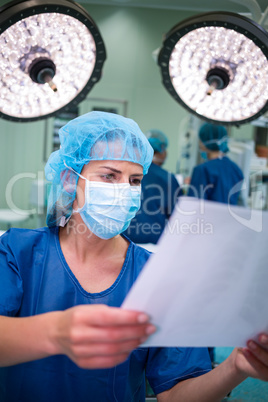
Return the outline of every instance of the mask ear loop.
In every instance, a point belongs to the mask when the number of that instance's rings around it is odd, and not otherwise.
[[[228,142],[228,137],[226,136],[218,140],[209,140],[204,142],[203,141],[204,145],[209,144],[215,144],[220,145],[225,142]]]
[[[228,143],[228,138],[229,140],[228,136],[225,136],[223,137],[219,140],[210,140],[202,143],[206,146],[208,144],[217,144],[219,146],[223,144],[224,142]],[[220,151],[222,150],[219,150],[220,154],[219,159],[222,159],[224,155],[224,152]]]
[[[67,169],[69,169],[79,176],[81,178],[85,180],[87,180],[84,176],[75,171],[72,167],[68,166],[64,160],[64,164]],[[84,207],[84,206],[80,208],[76,209],[77,210],[73,209],[73,213],[80,213],[80,212]],[[70,220],[70,217],[69,218]]]
[[[75,173],[81,178],[85,180],[87,179],[82,175],[77,172],[71,167],[67,165],[65,161],[64,162],[65,167],[69,169]]]

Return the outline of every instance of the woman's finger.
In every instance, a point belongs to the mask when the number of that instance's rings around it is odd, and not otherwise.
[[[107,343],[103,343],[83,345],[78,345],[73,348],[72,353],[77,356],[84,357],[92,357],[97,355],[102,356],[115,356],[119,354],[126,353],[130,353],[136,348],[140,345],[141,341],[139,340],[132,340],[128,341],[114,344]]]
[[[148,315],[142,312],[127,310],[115,307],[111,307],[104,305],[96,305],[92,306],[86,305],[82,305],[73,308],[72,311],[73,319],[77,321],[83,321],[89,325],[100,326],[130,325],[137,324],[141,324],[148,323],[149,319]]]
[[[82,368],[89,369],[91,368],[96,369],[100,368],[101,369],[107,368],[111,368],[122,363],[127,359],[129,354],[127,353],[122,353],[122,354],[114,356],[102,356],[98,355],[91,357],[84,357],[75,361],[78,366]]]
[[[254,377],[260,379],[264,381],[268,381],[268,366],[258,359],[255,348],[254,353],[249,349],[245,348],[241,350],[243,351],[242,352],[250,365],[251,365],[251,372],[248,374],[252,377]]]
[[[262,346],[253,340],[251,340],[247,342],[247,346],[252,354],[264,365],[268,367],[268,349],[266,348],[262,345]]]
[[[86,344],[91,343],[95,344],[100,342],[113,343],[119,343],[124,341],[141,339],[142,338],[146,338],[150,335],[155,332],[156,328],[152,324],[142,325],[117,326],[113,327],[81,327],[74,329],[71,333],[71,342],[75,344],[76,343]]]

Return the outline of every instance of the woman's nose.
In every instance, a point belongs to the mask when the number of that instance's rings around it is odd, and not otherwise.
[[[130,181],[130,179],[128,175],[122,175],[119,181],[119,183],[129,183]]]

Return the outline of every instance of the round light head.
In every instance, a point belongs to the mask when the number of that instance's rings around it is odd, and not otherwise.
[[[238,125],[256,119],[268,109],[268,34],[264,29],[251,20],[236,14],[219,12],[202,14],[184,21],[170,30],[165,39],[157,60],[162,72],[163,84],[174,99],[191,112],[211,122]]]
[[[105,47],[99,31],[93,20],[81,6],[69,0],[26,0],[10,2],[0,9],[0,117],[16,121],[31,121],[49,117],[61,111],[67,111],[84,99],[93,86],[100,78],[103,64],[106,57]]]

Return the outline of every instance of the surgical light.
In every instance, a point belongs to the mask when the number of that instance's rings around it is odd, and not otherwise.
[[[102,69],[106,56],[105,46],[100,33],[95,23],[85,9],[71,0],[19,0],[11,2],[0,8],[0,117],[15,121],[31,121],[45,118],[60,112],[68,110],[83,100],[101,76]]]
[[[186,20],[178,24],[169,31],[165,37],[162,47],[158,55],[158,63],[161,69],[163,84],[173,98],[189,111],[208,121],[225,124],[238,124],[246,123],[257,118],[264,113],[268,108],[268,34],[261,26],[249,19],[233,13],[220,12],[202,14]]]

